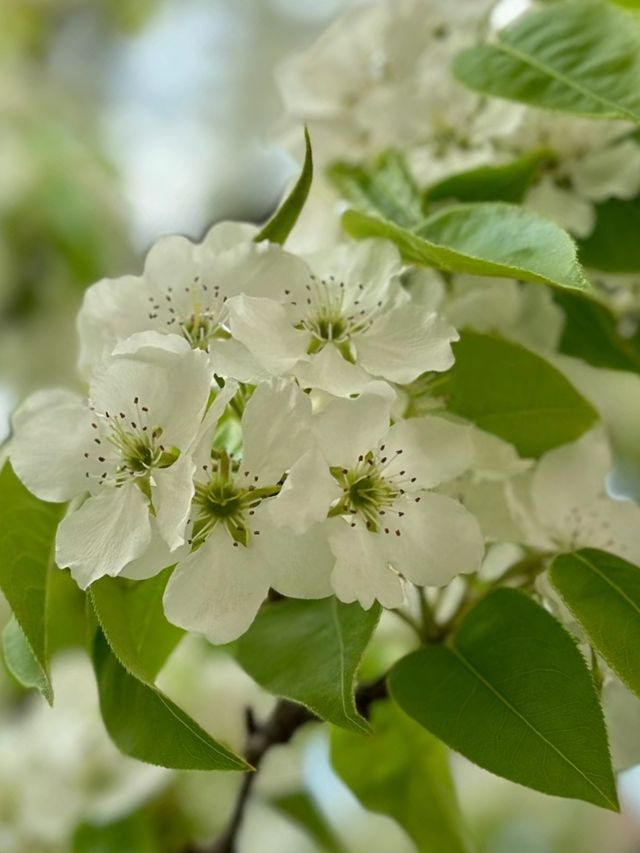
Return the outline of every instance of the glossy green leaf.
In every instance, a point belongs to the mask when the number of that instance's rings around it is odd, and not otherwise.
[[[612,198],[595,206],[596,223],[591,234],[579,242],[580,257],[584,265],[601,271],[615,273],[634,273],[640,271],[640,241],[637,236],[640,232],[640,198],[628,200]]]
[[[375,702],[371,710],[372,736],[365,736],[335,729],[332,733],[331,754],[333,767],[366,809],[391,816],[411,837],[418,849],[435,853],[467,853],[471,847],[465,837],[448,763],[448,751],[444,744],[411,719],[392,702]]]
[[[184,634],[183,630],[169,623],[164,614],[162,603],[163,594],[171,573],[169,569],[152,578],[136,582],[118,578],[104,577],[90,587],[90,596],[100,625],[112,650],[122,665],[139,680],[150,684],[154,682],[162,667]]]
[[[54,562],[55,533],[64,510],[62,505],[42,502],[29,493],[15,475],[8,462],[0,473],[0,517],[2,521],[0,528],[0,588],[4,594],[42,672],[48,677],[50,651],[47,634],[47,598],[50,573],[57,571]]]
[[[489,594],[467,615],[448,646],[433,646],[420,649],[401,660],[392,670],[389,681],[391,694],[400,707],[428,730],[481,767],[503,777],[548,794],[587,801],[607,809],[618,810],[618,802],[602,712],[589,669],[572,638],[548,612],[518,591],[504,588]]]
[[[586,549],[556,557],[551,568],[551,578],[554,585],[587,634],[592,645],[631,690],[640,696],[640,659],[638,653],[640,646],[640,568],[614,555],[594,549]]]
[[[328,178],[347,200],[353,204],[358,210],[380,216],[404,227],[418,226],[424,219],[423,205],[421,195],[410,174],[402,154],[396,151],[389,151],[380,156],[373,165],[354,165],[339,162],[332,165],[327,171]]]
[[[640,123],[640,32],[636,20],[624,11],[599,0],[572,0],[572,2],[555,3],[544,9],[527,15],[502,31],[494,43],[471,48],[457,57],[453,65],[454,73],[464,83],[477,91],[546,109],[602,118],[620,118]]]
[[[453,346],[456,360],[453,368],[434,383],[434,393],[443,398],[448,410],[473,422],[480,428],[514,444],[521,456],[537,458],[550,449],[575,440],[592,426],[597,419],[597,413],[560,372],[541,357],[519,345],[494,336],[465,331]]]
[[[303,791],[298,791],[293,793],[281,796],[271,801],[272,805],[294,823],[299,825],[319,845],[321,849],[330,853],[340,853],[344,849],[335,836],[332,828],[309,795]]]
[[[93,658],[97,681],[100,707],[105,727],[113,741],[124,754],[145,762],[172,769],[211,770],[242,770],[248,767],[241,758],[216,741],[191,718],[159,690],[138,680],[124,669],[112,652],[102,632],[98,630],[94,642]]]
[[[385,220],[348,210],[343,217],[344,229],[355,238],[384,237],[397,245],[405,261],[448,271],[483,276],[505,277],[581,290],[589,286],[578,263],[575,245],[569,235],[549,220],[518,206],[500,203],[453,205],[429,217],[415,233]]]
[[[584,295],[557,291],[554,300],[565,310],[565,321],[559,345],[559,352],[579,358],[596,367],[619,370],[640,372],[640,335],[636,334],[626,339],[620,335],[616,318],[606,306]]]
[[[430,202],[444,200],[455,200],[461,202],[482,202],[499,201],[515,203],[521,202],[528,189],[540,173],[542,164],[546,156],[545,152],[534,151],[506,164],[495,166],[485,166],[449,176],[428,188],[425,192],[425,198]]]
[[[313,161],[311,143],[308,131],[306,126],[304,132],[305,138],[305,157],[301,173],[296,183],[289,194],[272,217],[262,228],[254,239],[257,243],[264,240],[283,245],[295,225],[306,202],[311,186],[313,178]]]
[[[38,662],[22,630],[14,616],[7,624],[2,633],[2,644],[4,660],[8,670],[19,683],[28,689],[35,688],[42,694],[49,704],[53,705],[53,690],[48,674]]]
[[[250,629],[237,642],[235,652],[238,662],[255,681],[271,693],[299,702],[323,719],[340,726],[358,731],[368,731],[368,725],[356,709],[354,698],[354,681],[361,659],[380,617],[380,609],[377,605],[366,611],[357,604],[343,604],[333,597],[320,600],[308,601],[290,599],[272,603],[261,611]]]

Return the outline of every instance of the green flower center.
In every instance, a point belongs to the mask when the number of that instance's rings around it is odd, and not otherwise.
[[[343,515],[358,515],[364,519],[367,527],[372,532],[378,532],[381,528],[388,532],[381,519],[404,491],[394,480],[384,475],[384,465],[372,452],[368,452],[365,456],[361,456],[357,465],[352,469],[332,468],[331,472],[344,492],[342,497],[330,512],[330,516]]]

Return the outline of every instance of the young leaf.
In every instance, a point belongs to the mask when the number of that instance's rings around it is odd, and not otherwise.
[[[521,456],[537,458],[550,449],[576,439],[591,427],[597,419],[597,414],[591,405],[578,393],[564,376],[541,357],[518,345],[493,336],[466,331],[453,346],[456,360],[453,368],[438,381],[436,394],[443,396],[449,410],[466,418],[482,429],[514,444]]]
[[[452,175],[425,189],[425,199],[429,202],[444,200],[455,200],[461,202],[481,202],[500,201],[514,203],[521,202],[527,190],[539,174],[546,155],[544,151],[533,151],[504,165],[479,167],[468,171]]]
[[[422,198],[409,172],[402,154],[396,151],[388,151],[379,157],[377,161],[371,166],[362,165],[356,166],[346,163],[335,163],[327,171],[327,177],[345,197],[349,201],[360,211],[380,216],[401,226],[410,228],[419,224],[424,218]]]
[[[142,811],[136,811],[109,823],[82,823],[75,830],[72,841],[72,853],[158,853],[159,849],[158,843],[152,822],[148,814]]]
[[[331,597],[319,600],[307,601],[290,599],[273,603],[262,610],[249,630],[238,640],[235,652],[238,662],[255,681],[271,693],[299,702],[323,719],[340,726],[358,731],[368,731],[368,725],[356,709],[354,699],[354,681],[360,661],[380,617],[380,608],[376,606],[365,612],[358,604],[344,604]]]
[[[8,462],[0,473],[0,517],[2,521],[0,528],[0,587],[8,602],[41,671],[48,678],[50,652],[47,634],[47,593],[50,573],[57,570],[54,564],[54,546],[56,530],[64,509],[61,505],[42,502],[28,492],[15,475]]]
[[[602,118],[618,118],[640,123],[640,31],[635,19],[625,12],[599,0],[571,0],[567,2],[549,4],[549,7],[525,16],[501,32],[496,42],[472,48],[459,55],[453,63],[454,74],[470,88],[488,94],[551,110]]]
[[[551,568],[551,577],[553,584],[587,634],[591,643],[626,685],[640,697],[640,661],[638,657],[640,638],[640,568],[614,555],[594,549],[585,549],[556,557]]]
[[[27,688],[35,688],[42,694],[49,704],[53,705],[53,690],[48,674],[42,667],[36,658],[23,632],[14,616],[7,624],[2,633],[2,643],[4,659],[8,670],[20,684]]]
[[[247,766],[244,760],[213,739],[192,719],[159,690],[138,680],[124,669],[112,652],[102,632],[98,631],[94,640],[93,661],[97,680],[100,708],[105,727],[113,741],[123,753],[139,760],[171,769],[210,770],[246,770]]]
[[[415,233],[385,220],[348,210],[343,217],[343,226],[350,235],[357,238],[376,237],[386,238],[396,245],[407,262],[454,272],[483,276],[505,277],[581,290],[589,287],[578,262],[576,247],[569,235],[551,221],[521,207],[502,203],[453,205],[429,217]]]
[[[637,334],[628,338],[623,338],[619,333],[616,318],[608,308],[595,300],[581,294],[557,291],[554,296],[555,300],[565,311],[565,321],[559,347],[560,352],[579,358],[596,367],[627,371],[640,372],[640,338]]]
[[[618,273],[634,273],[640,271],[640,242],[637,237],[640,232],[640,198],[628,199],[611,198],[595,206],[596,221],[592,233],[578,244],[582,263],[588,267],[605,272]]]
[[[168,658],[184,634],[183,630],[169,623],[164,614],[162,603],[162,597],[171,573],[169,569],[148,580],[134,582],[119,578],[104,577],[90,587],[90,596],[100,625],[112,650],[124,668],[140,681],[152,684]]]
[[[448,752],[444,744],[419,726],[391,702],[377,702],[372,707],[371,721],[373,736],[364,736],[341,730],[333,729],[331,741],[331,755],[333,767],[366,809],[393,817],[411,837],[418,849],[438,853],[466,853],[471,848],[465,838],[448,763]]]
[[[466,617],[449,645],[425,647],[402,659],[391,672],[389,686],[393,699],[415,720],[476,764],[501,776],[547,794],[583,800],[611,810],[619,810],[603,717],[590,672],[573,639],[548,612],[518,591],[504,588],[489,594]]]
[[[283,245],[297,221],[307,199],[311,187],[313,176],[313,162],[311,144],[308,131],[306,127],[304,131],[305,141],[305,157],[301,174],[290,193],[272,217],[254,238],[255,242],[267,241]]]

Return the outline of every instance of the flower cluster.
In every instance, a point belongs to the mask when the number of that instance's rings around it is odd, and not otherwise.
[[[10,456],[15,472],[32,492],[45,501],[71,502],[56,536],[56,560],[84,589],[104,574],[142,580],[176,564],[163,600],[170,621],[224,643],[246,630],[269,591],[302,599],[336,595],[343,601],[394,608],[403,604],[406,584],[442,585],[459,573],[477,570],[483,555],[483,537],[477,520],[443,488],[473,466],[472,427],[437,416],[403,419],[400,389],[420,376],[449,369],[457,333],[437,312],[418,304],[401,284],[402,263],[395,248],[382,240],[340,245],[323,255],[298,257],[269,242],[256,242],[254,227],[222,222],[198,245],[180,237],[162,238],[149,253],[142,276],[100,281],[88,290],[78,320],[81,371],[89,386],[86,396],[59,389],[36,392],[15,412]]]

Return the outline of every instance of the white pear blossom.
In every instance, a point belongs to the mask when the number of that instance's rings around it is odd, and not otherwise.
[[[402,261],[396,248],[385,240],[373,240],[342,244],[307,258],[311,271],[305,281],[282,280],[278,300],[242,295],[228,300],[229,326],[234,339],[245,345],[257,362],[273,375],[290,375],[297,378],[302,386],[321,389],[333,394],[346,396],[363,391],[374,378],[396,383],[408,383],[427,371],[445,371],[454,364],[451,342],[458,339],[457,332],[433,311],[420,310],[400,284]]]
[[[212,370],[219,375],[245,381],[255,381],[264,375],[245,349],[229,338],[227,319],[227,299],[240,293],[268,295],[279,292],[282,282],[306,282],[307,270],[303,262],[278,246],[264,241],[254,242],[258,229],[248,224],[224,222],[213,227],[200,245],[180,236],[162,237],[149,251],[142,276],[126,276],[116,279],[105,279],[88,288],[78,319],[80,346],[80,368],[86,375],[122,341],[137,333],[153,330],[164,334],[181,336],[195,349],[201,349],[209,354]]]
[[[299,532],[329,516],[325,524],[335,559],[331,579],[335,594],[345,602],[358,601],[367,609],[376,599],[387,608],[398,607],[404,600],[404,579],[418,585],[440,586],[449,582],[456,574],[476,571],[483,555],[483,539],[476,519],[455,500],[432,490],[462,473],[471,464],[472,452],[469,429],[438,417],[416,418],[389,425],[389,401],[372,394],[364,394],[356,400],[336,398],[314,417],[313,431],[318,446],[293,467],[285,488],[272,506],[277,522]]]
[[[242,419],[243,443],[241,458],[216,446],[214,424],[209,424],[200,437],[195,457],[198,465],[191,519],[191,553],[179,561],[165,591],[164,606],[168,619],[181,627],[204,634],[214,643],[230,642],[247,630],[271,588],[284,595],[301,598],[319,598],[330,594],[329,575],[333,563],[324,528],[318,524],[309,526],[303,534],[295,535],[275,523],[272,506],[286,472],[310,447],[311,401],[294,383],[283,380],[258,385],[246,406]]]
[[[611,453],[605,433],[601,428],[589,432],[576,441],[559,447],[546,453],[531,471],[514,478],[506,484],[506,499],[514,520],[516,541],[545,552],[561,552],[588,547],[601,549],[619,556],[633,563],[640,563],[640,507],[634,501],[614,499],[607,491],[606,482],[613,465]]]
[[[193,480],[194,464],[188,452],[198,432],[211,389],[207,357],[173,335],[174,351],[167,349],[152,332],[139,338],[135,351],[117,355],[94,372],[87,399],[65,390],[44,390],[29,397],[13,418],[15,434],[10,445],[10,458],[16,474],[37,497],[59,503],[77,499],[57,530],[56,560],[59,567],[68,567],[82,589],[102,575],[116,575],[146,552],[154,538],[163,540],[167,552],[183,545],[189,509],[194,491]]]

